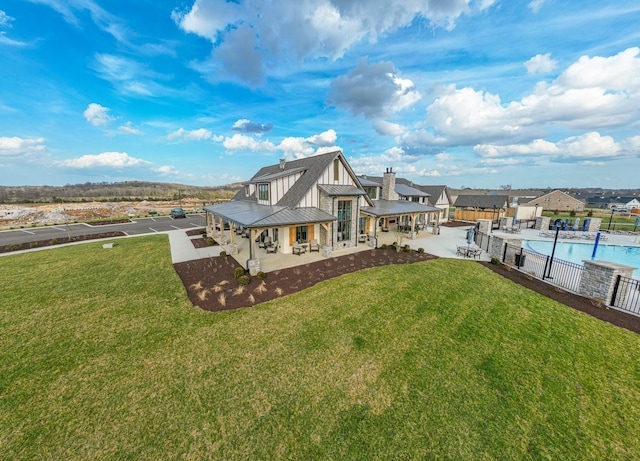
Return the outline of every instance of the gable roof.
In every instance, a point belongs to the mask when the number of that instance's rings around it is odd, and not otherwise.
[[[456,207],[489,208],[507,208],[509,196],[497,195],[459,195],[453,205]]]
[[[544,194],[522,203],[523,204],[530,204],[538,202],[542,199],[548,196],[550,196],[554,194],[560,194],[566,197],[567,198],[577,202],[584,205],[584,202],[572,196],[571,195],[559,190],[554,190],[552,191]]]
[[[418,213],[439,213],[441,209],[407,200],[378,200],[374,202],[374,206],[360,207],[362,212],[378,217],[404,215]]]
[[[426,186],[418,185],[414,187],[416,187],[428,194],[429,198],[428,201],[430,205],[435,206],[441,195],[444,193],[450,205],[451,203],[451,198],[448,189],[446,185],[432,185]]]

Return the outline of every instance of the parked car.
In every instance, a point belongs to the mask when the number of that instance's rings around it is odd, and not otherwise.
[[[180,218],[186,218],[186,215],[183,209],[181,208],[173,208],[171,211],[171,217],[175,219]]]
[[[611,205],[611,210],[615,212],[628,212],[628,210],[626,206],[622,205],[613,205],[612,207]]]

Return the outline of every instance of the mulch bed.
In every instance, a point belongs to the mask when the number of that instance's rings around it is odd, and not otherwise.
[[[234,275],[235,267],[241,267],[232,257],[214,257],[174,264],[175,269],[182,281],[193,305],[209,311],[218,311],[248,307],[303,290],[325,280],[369,267],[374,267],[392,264],[406,264],[438,258],[427,253],[409,252],[397,252],[392,249],[373,249],[351,255],[329,258],[325,260],[294,267],[268,272],[263,282],[255,277],[251,277],[251,282],[241,293],[237,289],[239,285]],[[505,265],[497,265],[486,262],[478,262],[496,273],[540,294],[570,307],[617,326],[640,334],[640,318],[596,303],[592,300],[566,291],[537,279]]]
[[[329,258],[325,260],[269,272],[263,281],[255,277],[251,277],[251,281],[241,293],[238,289],[239,285],[234,275],[234,269],[241,266],[231,257],[214,257],[174,264],[175,269],[182,281],[193,304],[205,310],[218,311],[247,307],[306,289],[322,281],[366,268],[395,264],[404,264],[436,259],[436,256],[414,251],[408,252],[397,252],[392,249],[372,249],[355,254]]]
[[[75,236],[70,238],[66,237],[61,237],[53,239],[43,240],[18,244],[0,245],[0,253],[4,253],[30,249],[64,244],[68,243],[84,241],[98,239],[118,237],[127,235],[123,232],[115,232],[105,232],[97,234],[88,234],[79,236]]]

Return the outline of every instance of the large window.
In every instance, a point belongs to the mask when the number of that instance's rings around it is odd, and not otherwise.
[[[269,200],[269,184],[265,183],[263,184],[258,184],[257,188],[258,198],[259,201],[264,201],[268,202]]]
[[[296,241],[300,243],[307,243],[308,241],[308,226],[299,226],[297,227],[296,228]]]
[[[352,200],[346,201],[338,201],[338,219],[337,223],[338,227],[337,234],[337,241],[347,241],[351,239],[351,235],[350,234],[351,230],[352,208]]]

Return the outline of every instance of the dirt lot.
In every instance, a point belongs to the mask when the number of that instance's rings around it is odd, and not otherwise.
[[[125,217],[148,216],[150,212],[156,212],[160,215],[168,215],[172,208],[180,206],[180,201],[140,201],[138,202],[96,202],[29,205],[0,205],[0,229],[27,227],[35,225],[48,225],[92,221]],[[182,199],[181,206],[188,212],[199,212],[206,203],[196,199]]]

